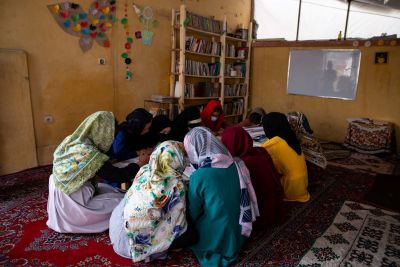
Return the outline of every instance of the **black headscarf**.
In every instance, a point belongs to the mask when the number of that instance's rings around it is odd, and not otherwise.
[[[297,139],[295,134],[292,130],[285,114],[277,112],[271,112],[264,116],[263,117],[262,122],[263,126],[266,136],[270,139],[276,136],[278,136],[285,140],[292,149],[294,149],[299,156],[302,152],[300,144]]]
[[[153,118],[152,123],[150,130],[152,132],[158,133],[164,129],[168,127],[171,127],[171,122],[167,115],[158,115]]]
[[[195,106],[191,106],[186,108],[175,118],[175,119],[172,124],[171,136],[172,140],[183,142],[183,140],[185,136],[189,131],[189,127],[192,128],[202,125],[201,124],[200,110]],[[197,123],[189,123],[192,121],[196,121],[194,120],[199,120],[199,122]]]
[[[128,114],[125,121],[118,126],[118,131],[122,131],[125,133],[126,143],[128,147],[131,151],[135,151],[147,147],[147,142],[143,144],[143,140],[147,140],[145,138],[141,137],[141,133],[147,124],[152,121],[153,115],[146,110],[142,108],[137,108],[132,112]]]
[[[165,141],[170,139],[170,134],[166,134],[160,133],[162,130],[168,127],[171,127],[172,122],[170,120],[167,115],[158,115],[153,118],[151,127],[148,136],[149,141],[154,147],[157,143]]]
[[[119,129],[125,131],[128,135],[135,136],[139,136],[145,127],[146,124],[152,121],[152,114],[143,108],[137,108],[132,112],[128,114],[125,121],[119,125]]]

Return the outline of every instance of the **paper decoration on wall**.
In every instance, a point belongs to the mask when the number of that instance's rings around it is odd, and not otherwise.
[[[133,3],[133,7],[134,9],[136,14],[137,14],[142,25],[142,28],[140,37],[136,36],[137,38],[141,38],[144,45],[151,45],[153,40],[154,32],[151,30],[158,25],[158,21],[155,18],[153,9],[149,6],[145,6],[144,8],[140,8],[140,7],[134,4]]]
[[[383,64],[388,63],[388,52],[376,52],[375,55],[375,64]]]
[[[79,4],[68,2],[64,2],[47,6],[60,27],[69,34],[79,37],[79,44],[83,52],[87,51],[92,47],[94,39],[100,46],[107,47],[111,45],[106,33],[113,25],[117,20],[116,15],[116,0],[99,0],[93,2],[90,7],[88,12],[85,12]]]
[[[130,56],[131,47],[133,43],[133,39],[130,35],[129,29],[128,12],[128,6],[127,1],[125,1],[124,8],[124,18],[121,19],[121,24],[124,26],[126,39],[124,46],[125,52],[122,53],[121,56],[123,60],[126,67],[125,70],[125,79],[127,80],[131,80],[133,75],[133,74],[129,66],[132,62],[132,60]]]

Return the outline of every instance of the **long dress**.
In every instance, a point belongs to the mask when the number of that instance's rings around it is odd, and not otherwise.
[[[121,200],[124,195],[109,185],[101,183],[98,184],[97,193],[94,186],[90,182],[86,182],[76,191],[69,195],[64,193],[55,186],[53,178],[51,174],[49,181],[49,192],[47,208],[48,216],[47,226],[56,231],[62,233],[97,233],[105,231],[109,228],[109,219],[113,210]]]
[[[201,168],[197,170],[191,175],[190,179],[188,199],[189,199],[189,213],[194,222],[195,227],[199,234],[199,241],[194,245],[191,248],[202,266],[228,266],[232,264],[236,261],[238,252],[246,239],[241,233],[241,227],[239,223],[240,209],[240,189],[238,173],[234,163],[228,168]]]
[[[253,147],[253,141],[249,134],[241,127],[229,127],[223,132],[221,141],[228,149],[232,156],[241,158],[250,172],[250,177],[256,193],[260,214],[255,223],[255,228],[264,229],[268,226],[280,223],[283,219],[283,189],[280,180],[281,176],[277,171],[269,154],[263,147]]]

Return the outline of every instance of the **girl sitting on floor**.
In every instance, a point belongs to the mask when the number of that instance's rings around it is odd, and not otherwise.
[[[226,126],[224,120],[224,112],[221,105],[220,101],[216,100],[210,100],[207,104],[203,110],[201,114],[201,117],[203,125],[204,126],[208,128],[216,135],[218,135],[222,133],[224,127]]]
[[[145,260],[146,262],[155,259],[161,259],[166,258],[168,249],[173,241],[186,231],[187,223],[185,214],[186,206],[186,202],[185,198],[186,192],[182,179],[182,174],[186,165],[187,157],[182,143],[173,141],[166,141],[157,146],[151,156],[149,164],[142,167],[124,198],[115,209],[112,214],[110,221],[110,229],[109,234],[115,252],[123,257],[130,258],[135,262]]]
[[[108,154],[110,158],[119,161],[127,160],[138,156],[137,151],[148,147],[152,145],[147,145],[148,141],[145,137],[142,137],[149,132],[151,125],[153,117],[149,112],[142,108],[137,108],[126,117],[126,121],[122,123],[118,126],[116,135]]]
[[[229,127],[223,132],[221,141],[228,149],[232,156],[240,158],[244,162],[250,173],[251,180],[256,192],[260,215],[255,223],[255,227],[259,229],[265,229],[269,226],[281,223],[283,219],[283,189],[280,180],[281,175],[276,170],[271,158],[268,153],[264,148],[257,147],[253,147],[253,141],[248,133],[241,127]]]
[[[139,165],[134,163],[130,164],[124,168],[116,168],[110,163],[109,158],[105,153],[110,147],[114,138],[115,126],[115,118],[111,112],[101,111],[93,114],[86,118],[72,134],[64,139],[54,152],[53,172],[49,179],[49,190],[47,210],[48,214],[47,227],[61,233],[95,233],[102,232],[108,229],[111,212],[124,196],[109,185],[100,183],[93,185],[95,178],[105,179],[112,182],[127,182],[132,180],[139,169],[140,165],[144,165],[147,160],[143,158],[139,161]]]
[[[195,106],[189,106],[184,109],[175,119],[172,124],[172,127],[170,135],[171,140],[175,140],[178,141],[183,142],[185,135],[193,128],[201,125],[201,123],[200,110]]]
[[[190,217],[199,236],[199,241],[190,247],[202,266],[229,266],[235,262],[239,251],[244,242],[251,233],[252,223],[256,214],[252,213],[257,209],[253,205],[256,196],[250,195],[246,185],[249,178],[241,175],[249,172],[244,165],[237,166],[226,148],[206,127],[196,127],[189,132],[184,139],[184,143],[190,162],[196,170],[190,176],[188,199]]]
[[[307,168],[304,155],[295,134],[292,130],[285,114],[275,112],[271,112],[264,116],[262,121],[264,130],[266,135],[269,139],[262,145],[269,153],[277,170],[282,176],[281,181],[284,191],[284,200],[289,201],[293,201],[306,202],[310,199],[310,195],[307,190],[308,182]]]

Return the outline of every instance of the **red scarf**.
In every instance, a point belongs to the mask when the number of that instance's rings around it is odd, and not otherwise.
[[[255,228],[264,228],[268,225],[275,225],[281,223],[283,219],[283,188],[280,181],[281,176],[275,169],[272,159],[268,153],[264,148],[257,147],[253,147],[253,141],[248,133],[242,127],[230,127],[225,129],[222,135],[221,141],[227,148],[233,157],[240,157],[248,168],[253,186],[256,192],[260,216],[255,223]]]
[[[203,110],[201,114],[201,118],[204,126],[209,128],[210,129],[214,132],[218,131],[221,127],[224,120],[224,114],[220,101],[216,100],[210,100]],[[212,123],[211,118],[212,114],[215,110],[218,106],[219,107],[221,111],[217,121]]]

